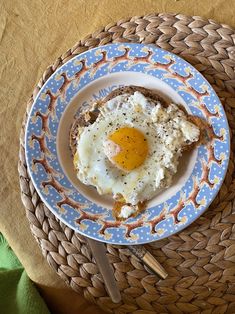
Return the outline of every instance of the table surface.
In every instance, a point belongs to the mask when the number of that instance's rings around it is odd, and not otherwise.
[[[9,1],[0,0],[0,7],[0,104],[0,123],[1,127],[0,146],[1,151],[0,160],[2,166],[0,173],[1,209],[0,230],[4,235],[22,263],[31,279],[36,283],[52,311],[58,313],[81,313],[86,314],[94,312],[101,313],[94,305],[90,305],[80,296],[67,287],[55,272],[48,265],[30,231],[24,208],[21,202],[17,168],[19,141],[19,135],[26,102],[30,96],[34,86],[48,65],[69,48],[73,46],[78,40],[108,24],[127,17],[147,14],[153,12],[161,12],[180,13],[188,15],[197,15],[207,18],[214,19],[218,22],[235,27],[235,14],[233,8],[234,0],[214,0],[212,5],[211,0],[144,0],[140,1],[112,0],[95,1],[91,0],[79,0],[61,1],[57,0],[37,1],[21,0]]]

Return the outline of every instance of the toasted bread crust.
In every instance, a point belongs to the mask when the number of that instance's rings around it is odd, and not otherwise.
[[[98,116],[99,112],[90,111],[80,115],[73,123],[70,130],[70,148],[73,156],[75,155],[76,151],[77,140],[79,133],[79,128],[88,126],[93,123],[94,123],[96,119]]]
[[[120,95],[124,94],[128,94],[132,95],[133,93],[137,91],[141,93],[147,98],[151,98],[152,100],[161,102],[161,103],[165,108],[168,105],[165,99],[161,96],[160,96],[158,92],[142,87],[138,86],[130,85],[132,86],[126,86],[118,88],[113,91],[108,95],[104,98],[103,98],[101,103],[104,104],[108,101]]]

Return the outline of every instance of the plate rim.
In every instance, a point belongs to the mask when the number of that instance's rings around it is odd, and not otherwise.
[[[100,242],[119,245],[138,245],[150,243],[162,240],[168,237],[172,236],[181,232],[195,222],[208,208],[216,197],[220,190],[226,176],[228,169],[230,159],[231,151],[231,133],[226,114],[225,110],[221,101],[214,89],[205,77],[191,64],[182,57],[164,49],[160,48],[153,44],[131,43],[126,42],[124,43],[111,43],[89,49],[81,53],[76,55],[72,58],[63,64],[52,73],[47,79],[41,87],[33,101],[30,109],[27,115],[27,120],[25,126],[25,133],[24,137],[25,143],[25,154],[27,169],[31,180],[32,180],[34,187],[38,194],[41,200],[55,216],[55,217],[61,221],[67,226],[76,232],[80,233],[84,236],[95,240]],[[128,240],[122,243],[103,238],[101,239],[91,235],[87,234],[78,228],[74,228],[63,216],[58,214],[47,201],[44,197],[42,191],[37,187],[37,183],[35,181],[32,169],[31,169],[29,157],[27,153],[27,141],[28,129],[30,118],[36,102],[37,102],[43,88],[48,82],[49,80],[53,79],[56,74],[67,64],[81,57],[81,58],[89,52],[105,48],[109,46],[124,46],[122,45],[149,47],[153,49],[159,50],[177,57],[190,67],[191,67],[196,71],[212,90],[217,100],[220,105],[220,109],[225,119],[226,128],[228,140],[227,142],[228,146],[228,153],[226,153],[226,159],[225,168],[223,172],[220,176],[221,180],[217,186],[217,191],[213,195],[212,199],[208,202],[203,210],[198,211],[192,220],[188,220],[186,223],[179,227],[179,230],[165,236],[164,235],[159,238],[149,240],[139,241],[139,239],[135,242]],[[80,89],[81,91],[85,86]],[[74,99],[72,98],[70,102]],[[78,191],[79,195],[81,193]]]

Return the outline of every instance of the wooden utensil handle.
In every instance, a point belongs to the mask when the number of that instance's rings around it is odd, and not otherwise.
[[[161,278],[164,279],[168,276],[167,272],[165,270],[160,264],[154,257],[151,253],[142,246],[128,246],[129,250],[147,266],[150,270]]]

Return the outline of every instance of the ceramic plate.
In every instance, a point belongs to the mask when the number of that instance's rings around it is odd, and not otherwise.
[[[189,225],[201,215],[214,199],[220,188],[226,173],[229,159],[230,142],[228,125],[225,113],[218,97],[210,85],[198,71],[180,57],[151,45],[133,44],[112,44],[93,49],[74,57],[56,71],[48,80],[37,95],[28,118],[25,141],[27,165],[33,182],[38,193],[43,201],[54,214],[67,225],[76,231],[88,237],[109,243],[124,244],[140,244],[162,239],[176,233]],[[162,192],[149,202],[148,207],[144,212],[135,218],[130,218],[123,222],[115,221],[112,216],[112,198],[100,196],[93,187],[82,185],[76,177],[69,148],[69,130],[75,114],[83,109],[93,101],[102,98],[116,88],[124,85],[138,85],[158,91],[166,98],[176,103],[184,105],[193,115],[206,119],[210,126],[209,131],[212,140],[206,145],[202,145],[190,153],[185,153],[181,159],[178,172],[171,187]]]

